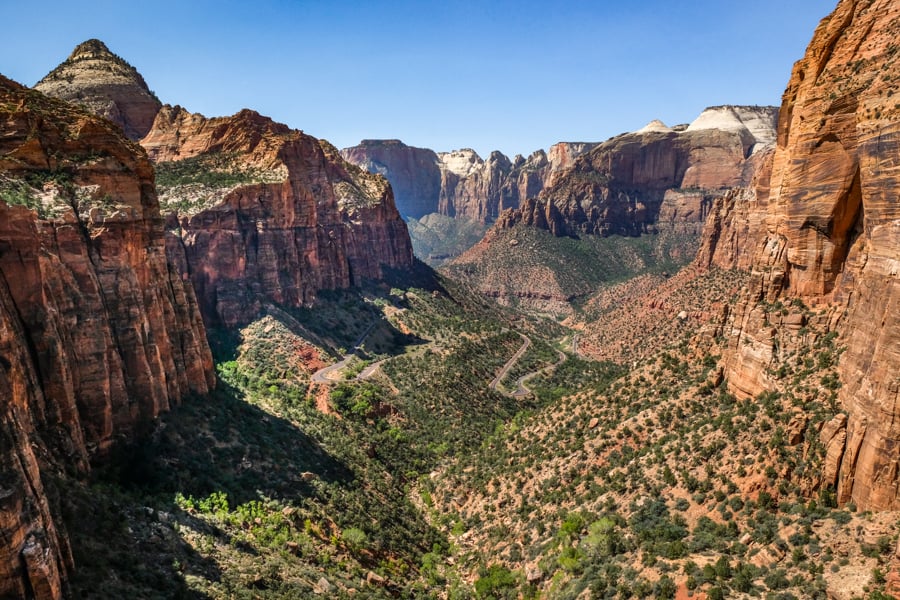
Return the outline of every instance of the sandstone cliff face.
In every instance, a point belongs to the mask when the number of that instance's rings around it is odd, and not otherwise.
[[[129,64],[114,54],[100,40],[92,39],[78,45],[67,59],[33,87],[48,95],[78,104],[86,105],[93,112],[110,120],[119,125],[130,139],[138,140],[148,132],[161,103],[149,89],[141,75]]]
[[[752,209],[752,222],[762,223],[751,235],[759,241],[754,255],[751,287],[735,319],[734,344],[727,362],[732,390],[746,397],[775,385],[767,371],[779,360],[780,327],[767,322],[759,303],[792,297],[818,309],[819,329],[837,329],[846,347],[839,364],[841,379],[840,399],[847,415],[821,432],[828,451],[824,484],[836,486],[839,502],[854,501],[863,509],[900,508],[900,454],[900,420],[898,416],[900,357],[900,287],[898,261],[900,242],[900,205],[897,200],[900,171],[896,158],[900,149],[900,105],[896,100],[898,68],[896,39],[900,28],[900,6],[889,0],[842,0],[833,14],[822,21],[804,57],[795,66],[783,99],[771,177],[767,201]]]
[[[433,150],[408,146],[397,140],[362,140],[358,146],[344,149],[340,153],[345,160],[369,172],[382,175],[390,181],[394,194],[397,208],[401,215],[418,219],[428,214],[437,212],[438,199],[441,195],[441,173],[438,156]]]
[[[72,563],[66,541],[57,530],[41,482],[41,470],[63,468],[85,473],[90,458],[105,451],[120,436],[126,436],[191,393],[205,394],[215,382],[211,356],[193,292],[172,264],[182,257],[167,257],[165,235],[153,185],[153,170],[143,153],[108,122],[0,77],[0,334],[0,389],[4,390],[0,418],[0,468],[10,485],[3,494],[0,524],[0,597],[61,597],[63,586],[60,577]]]
[[[749,161],[753,175],[748,187],[738,187],[714,198],[702,230],[700,246],[695,263],[704,269],[713,266],[728,269],[750,270],[754,256],[765,236],[764,224],[769,192],[774,146],[768,146],[764,150],[753,155]]]
[[[156,164],[159,174],[169,168],[175,176],[160,182],[164,205],[179,212],[170,225],[178,234],[186,256],[186,270],[195,286],[207,323],[231,326],[250,320],[266,302],[296,306],[312,303],[318,290],[344,288],[383,276],[382,267],[404,268],[413,262],[408,232],[394,204],[391,188],[383,176],[370,174],[342,159],[335,147],[246,109],[231,117],[208,119],[176,107],[164,107],[142,143]],[[215,179],[198,192],[197,176]]]
[[[653,231],[660,218],[671,220],[674,211],[685,217],[685,208],[690,204],[691,220],[698,233],[714,198],[725,189],[746,186],[752,177],[755,163],[750,159],[774,139],[774,126],[777,110],[767,107],[744,107],[724,106],[707,109],[689,127],[669,128],[657,120],[636,132],[619,136],[601,144],[579,158],[565,171],[556,173],[552,184],[543,191],[538,199],[523,203],[521,208],[502,215],[498,222],[501,227],[511,227],[521,223],[547,228],[556,235],[599,234],[634,235]],[[664,201],[670,205],[663,210]]]
[[[512,159],[495,150],[487,159],[482,159],[474,150],[466,149],[437,153],[432,150],[410,147],[397,140],[363,140],[359,145],[340,151],[345,159],[371,172],[384,175],[391,183],[396,195],[398,208],[403,216],[419,218],[431,212],[490,224],[506,209],[518,207],[525,199],[535,197],[580,155],[590,150],[595,144],[580,142],[560,142],[551,147],[549,153],[539,150],[527,157],[517,156]]]
[[[578,142],[560,142],[551,146],[547,154],[547,160],[549,164],[549,171],[546,176],[544,183],[544,187],[548,187],[552,185],[559,174],[572,167],[576,159],[580,156],[588,152],[599,144],[595,143]]]

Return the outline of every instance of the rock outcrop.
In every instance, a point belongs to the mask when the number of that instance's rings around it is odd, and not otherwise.
[[[750,270],[755,253],[765,237],[765,215],[768,199],[774,146],[769,146],[764,151],[756,153],[751,159],[754,164],[750,186],[735,188],[715,197],[703,226],[700,246],[695,263],[702,268],[716,266],[725,269]]]
[[[71,566],[71,555],[45,494],[45,470],[86,473],[91,459],[106,452],[116,439],[133,433],[190,394],[205,394],[215,382],[212,360],[193,290],[173,265],[184,256],[168,255],[166,239],[153,182],[153,169],[142,150],[124,138],[116,126],[83,110],[25,88],[0,76],[0,394],[0,469],[4,481],[0,522],[0,597],[60,598],[65,592],[64,575]]]
[[[580,142],[561,142],[553,145],[548,152],[539,149],[527,158],[518,155],[512,159],[495,150],[487,159],[482,159],[472,148],[436,153],[429,149],[409,147],[397,140],[364,140],[358,145],[341,151],[343,158],[371,172],[384,175],[391,183],[396,195],[398,210],[406,217],[418,218],[433,213],[487,223],[493,222],[504,210],[517,207],[527,198],[535,197],[554,180],[556,176],[571,165],[577,157],[591,149],[595,144]]]
[[[441,195],[441,173],[438,156],[433,150],[408,146],[397,140],[362,140],[359,145],[341,150],[342,157],[349,162],[362,168],[371,173],[383,175],[390,181],[394,194],[397,208],[401,215],[418,219],[426,215],[437,212],[438,202]]]
[[[854,501],[861,509],[900,509],[900,407],[900,311],[896,310],[900,299],[900,203],[896,200],[900,181],[900,105],[896,98],[900,76],[896,38],[900,29],[900,6],[889,0],[841,0],[836,10],[819,25],[803,59],[796,64],[783,99],[768,191],[757,192],[757,203],[740,225],[757,244],[752,263],[752,281],[747,295],[736,312],[732,351],[727,360],[730,388],[741,396],[751,396],[775,385],[769,373],[781,357],[783,328],[766,320],[762,303],[794,298],[814,308],[819,329],[840,331],[845,349],[838,366],[842,386],[839,397],[847,416],[829,427],[824,485],[834,485],[840,502]]]
[[[531,197],[518,209],[503,214],[498,221],[500,227],[512,227],[521,223],[548,229],[556,235],[609,234],[635,235],[654,231],[660,219],[670,219],[677,213],[683,221],[687,205],[691,205],[689,221],[699,233],[714,196],[723,194],[726,189],[747,186],[758,163],[752,158],[773,141],[777,110],[770,107],[719,106],[706,109],[690,126],[671,128],[656,120],[636,132],[621,135],[599,145],[574,161],[574,165],[553,177],[553,183],[536,198]]]
[[[89,110],[118,124],[130,139],[137,140],[147,134],[162,104],[148,87],[143,78],[132,66],[109,50],[102,41],[91,39],[77,46],[67,59],[34,86],[38,91],[73,103],[85,105]]]
[[[249,321],[266,302],[298,307],[312,302],[321,289],[345,288],[382,277],[383,267],[402,268],[413,264],[409,234],[395,206],[391,187],[383,176],[370,174],[342,159],[338,151],[329,144],[246,109],[233,116],[208,119],[175,106],[162,108],[149,134],[140,141],[157,165],[163,205],[179,213],[170,220],[170,228],[178,233],[186,258],[185,271],[194,283],[207,323],[229,327]]]
[[[407,230],[395,207],[391,187],[383,177],[369,174],[343,160],[331,145],[246,109],[230,117],[208,118],[176,106],[161,106],[136,71],[95,39],[79,45],[70,57],[37,85],[49,95],[85,104],[88,109],[121,125],[129,136],[137,139],[155,164],[160,203],[174,237],[167,242],[181,273],[193,281],[207,324],[230,326],[249,321],[266,302],[297,306],[312,302],[319,290],[343,288],[383,276],[382,267],[407,267],[413,259]],[[409,170],[418,170],[422,165],[413,160]]]

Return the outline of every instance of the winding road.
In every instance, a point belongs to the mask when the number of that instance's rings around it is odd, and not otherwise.
[[[526,396],[533,392],[525,386],[526,382],[539,375],[550,371],[556,368],[568,359],[568,358],[564,352],[557,350],[559,360],[553,364],[536,371],[524,375],[517,379],[516,384],[516,389],[511,396],[518,398]]]
[[[340,361],[316,371],[311,377],[311,382],[320,384],[337,383],[342,379],[341,371],[347,367],[368,336],[377,324],[376,320],[364,331],[351,350]],[[556,368],[568,358],[564,352],[557,350],[559,357],[557,362],[519,377],[516,381],[516,389],[511,393],[499,391],[505,395],[515,398],[521,398],[533,393],[525,384],[535,377]],[[532,344],[531,339],[523,333],[515,332],[523,339],[523,344],[504,365],[493,380],[489,383],[489,388],[496,391],[499,385]],[[388,357],[370,364],[357,374],[355,380],[360,381],[370,379],[384,362],[395,357]],[[572,341],[573,351],[577,353],[577,336]],[[420,353],[432,345],[428,344],[419,350]]]
[[[354,357],[368,336],[379,322],[376,320],[369,325],[356,342],[353,347],[340,361],[319,370],[312,374],[311,379],[311,383],[334,383],[340,380],[340,371],[346,368],[351,359]],[[376,366],[379,363],[374,363],[369,367]]]
[[[523,334],[517,332],[520,337],[524,340],[523,344],[510,359],[506,362],[497,375],[491,382],[489,385],[490,389],[495,390],[499,384],[505,377],[511,369],[531,345],[531,340]]]

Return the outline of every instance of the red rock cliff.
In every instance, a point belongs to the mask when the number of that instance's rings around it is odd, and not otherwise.
[[[750,396],[774,385],[767,372],[780,360],[778,327],[766,322],[760,302],[796,298],[819,309],[821,327],[837,329],[846,348],[838,365],[841,378],[840,401],[847,414],[823,429],[822,442],[828,449],[823,483],[836,485],[839,502],[854,501],[863,509],[900,509],[900,377],[900,206],[897,195],[900,184],[900,88],[900,47],[896,42],[900,29],[900,5],[890,0],[841,0],[836,10],[819,25],[803,59],[796,64],[783,99],[767,201],[752,210],[758,244],[754,253],[751,289],[735,316],[734,345],[727,362],[731,388],[741,396]]]
[[[690,214],[698,233],[709,210],[713,195],[720,195],[724,189],[748,185],[753,172],[752,157],[774,139],[775,109],[767,107],[722,106],[708,109],[687,127],[669,128],[657,120],[638,131],[612,138],[576,159],[570,168],[555,174],[552,185],[543,190],[539,198],[531,198],[518,209],[503,214],[497,223],[502,227],[512,227],[519,223],[547,229],[557,235],[582,234],[616,234],[633,235],[653,231],[660,219],[683,221]]]
[[[528,198],[535,197],[579,156],[592,148],[595,144],[580,142],[561,142],[551,146],[549,154],[540,149],[526,158],[519,155],[511,159],[497,150],[483,160],[474,150],[466,149],[436,153],[432,150],[407,146],[398,140],[364,140],[358,145],[341,151],[343,158],[371,172],[382,174],[390,181],[395,191],[399,210],[405,216],[419,218],[427,214],[434,213],[488,223],[495,221],[504,210],[517,207]]]
[[[141,142],[161,172],[172,169],[176,176],[160,184],[165,205],[180,211],[177,227],[187,258],[186,269],[195,285],[207,322],[230,326],[250,320],[266,302],[297,306],[312,302],[319,290],[344,288],[383,276],[383,267],[403,268],[413,263],[409,234],[394,204],[392,189],[383,176],[373,175],[343,160],[333,146],[246,109],[231,117],[208,119],[176,107],[163,107],[149,133]],[[197,172],[218,174],[220,181],[198,188],[194,178]]]
[[[194,293],[172,264],[182,257],[167,257],[165,235],[153,183],[153,168],[140,148],[126,140],[113,124],[0,77],[0,378],[0,469],[9,485],[3,493],[0,523],[0,597],[59,597],[63,590],[60,576],[72,563],[64,536],[60,536],[43,492],[41,470],[64,468],[85,472],[92,457],[103,452],[119,437],[126,436],[191,393],[204,394],[215,383],[213,365]]]

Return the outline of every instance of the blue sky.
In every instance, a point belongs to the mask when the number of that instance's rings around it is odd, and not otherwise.
[[[655,117],[671,125],[692,120],[705,106],[723,104],[779,104],[794,61],[801,57],[819,20],[833,10],[837,0],[757,0],[747,3],[718,0],[570,1],[566,2],[445,0],[440,2],[414,1],[281,0],[235,1],[76,2],[0,0],[5,25],[0,44],[0,72],[30,86],[65,58],[77,43],[96,36],[137,68],[162,100],[210,116],[232,114],[246,106],[345,148],[364,138],[399,138],[409,144],[443,150],[472,146],[483,156],[496,148],[510,155],[547,147],[557,141],[597,141],[640,127]]]

